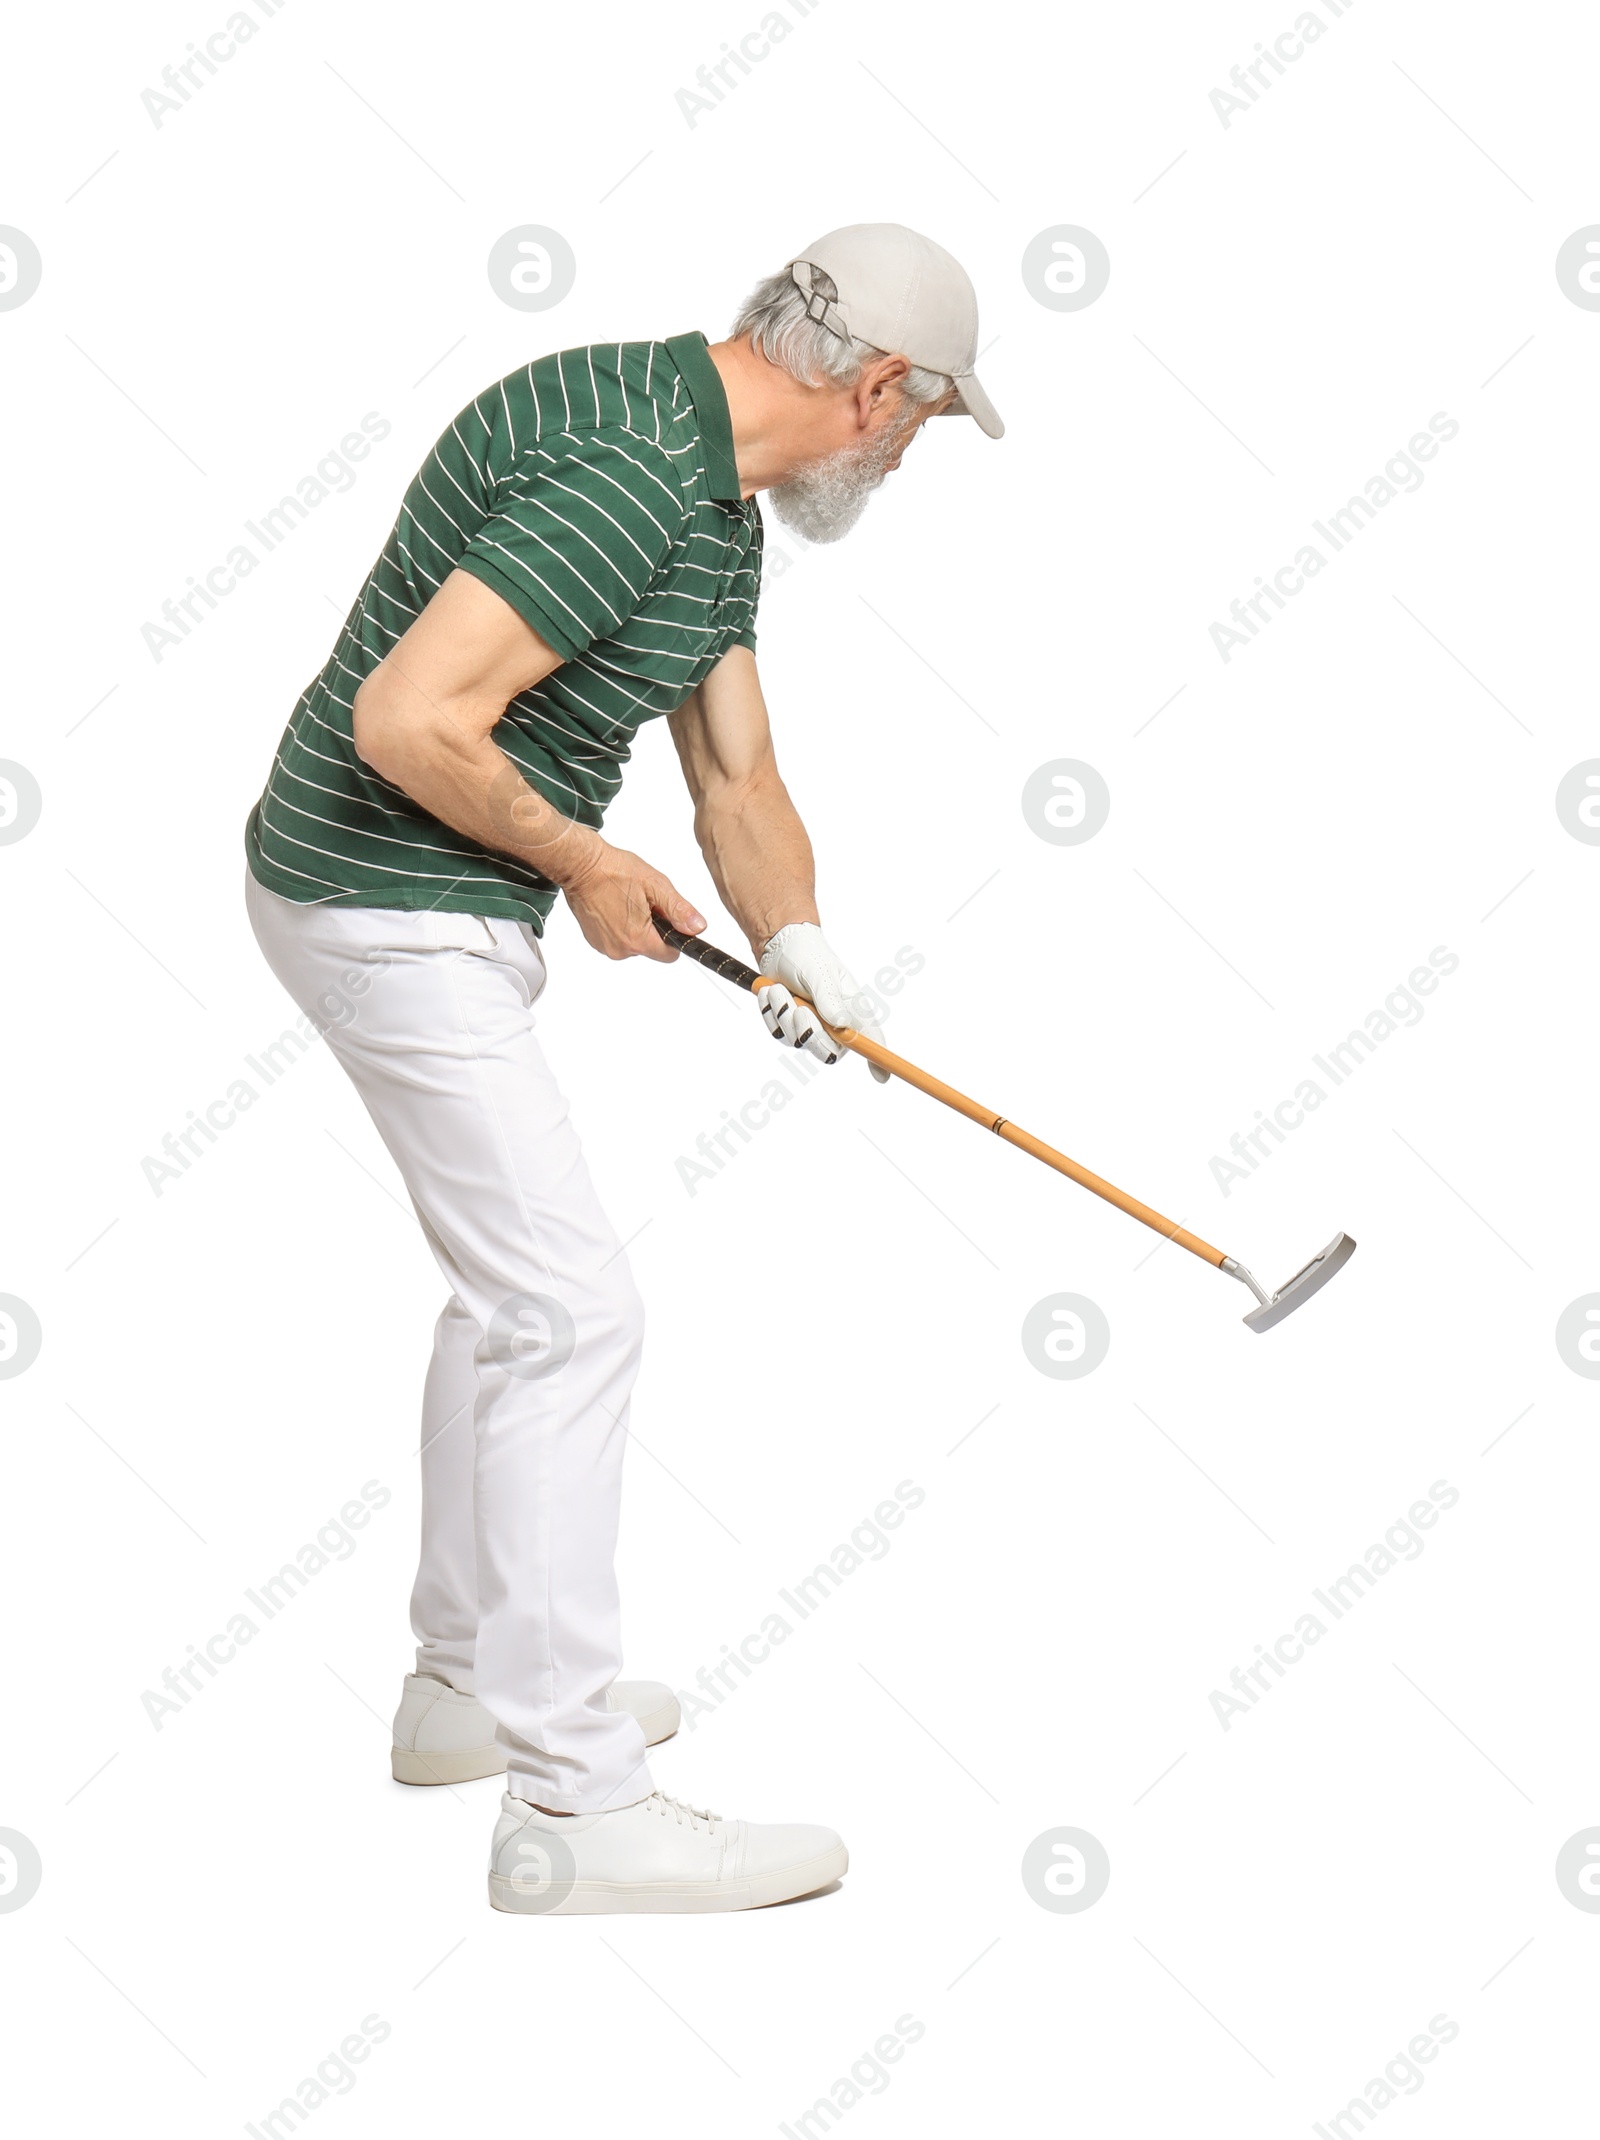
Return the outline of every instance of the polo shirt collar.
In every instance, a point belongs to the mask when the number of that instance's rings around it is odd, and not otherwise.
[[[743,494],[735,460],[730,411],[721,378],[709,355],[707,340],[702,332],[695,331],[667,339],[666,347],[689,389],[704,449],[706,475],[712,496],[718,501],[739,503]]]

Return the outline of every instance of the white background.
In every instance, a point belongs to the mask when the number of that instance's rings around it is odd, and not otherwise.
[[[1557,287],[1556,248],[1599,215],[1590,91],[1600,40],[1583,11],[1356,5],[1225,129],[1209,93],[1292,22],[1293,3],[1048,13],[822,5],[691,129],[674,94],[760,20],[760,2],[617,11],[288,5],[157,129],[139,97],[226,17],[224,1],[41,17],[10,32],[2,220],[39,245],[44,282],[0,327],[9,412],[7,757],[41,783],[39,828],[0,852],[11,1020],[3,1289],[39,1315],[43,1351],[4,1391],[7,1674],[1,1819],[41,1853],[39,1894],[0,1922],[11,2086],[33,2124],[212,2136],[261,2120],[371,2013],[391,2034],[307,2122],[317,2135],[547,2127],[745,2136],[794,2122],[903,2014],[925,2034],[839,2121],[853,2134],[1010,2127],[1282,2135],[1334,2117],[1437,2014],[1460,2033],[1376,2124],[1415,2134],[1573,2129],[1600,1924],[1557,1891],[1556,1850],[1600,1817],[1593,1697],[1595,1390],[1557,1355],[1556,1317],[1600,1282],[1589,1146],[1595,852],[1557,821],[1556,782],[1597,749],[1592,656],[1595,316]],[[621,1550],[629,1669],[687,1688],[904,1479],[926,1502],[736,1693],[656,1758],[660,1785],[732,1815],[830,1821],[853,1851],[845,1886],[810,1904],[733,1918],[524,1920],[490,1913],[482,1881],[498,1786],[404,1791],[387,1777],[387,1723],[407,1661],[419,1385],[441,1286],[377,1138],[325,1050],[298,1064],[158,1198],[140,1166],[293,1018],[245,929],[241,829],[277,739],[435,434],[486,382],[552,346],[725,327],[750,284],[829,227],[861,218],[911,221],[971,268],[1004,441],[936,422],[845,545],[811,554],[775,524],[760,657],[785,769],[818,845],[825,925],[862,971],[913,945],[927,965],[892,1007],[890,1043],[1199,1229],[1277,1284],[1341,1226],[1362,1246],[1335,1286],[1269,1337],[1243,1330],[1244,1291],[926,1100],[848,1065],[816,1081],[691,1199],[674,1162],[776,1072],[755,1011],[689,967],[607,966],[556,916],[543,1030],[652,1314]],[[394,427],[359,472],[159,664],[140,631],[371,409]],[[394,1497],[337,1562],[157,1732],[140,1701],[369,1479]],[[1424,1007],[1225,1199],[1209,1164],[1439,945],[1460,961]],[[1226,665],[1208,631],[1440,410],[1460,435]],[[1209,1699],[1440,1479],[1459,1504],[1228,1731]],[[667,736],[646,731],[608,830],[668,870],[739,950],[696,855]],[[509,310],[484,273],[494,239],[532,221],[571,240],[578,281],[552,314]],[[1046,845],[1022,818],[1024,780],[1061,756],[1099,769],[1112,815],[1086,846]],[[1025,1313],[1063,1290],[1100,1305],[1112,1346],[1087,1379],[1049,1380],[1022,1352]],[[1047,310],[1022,282],[1024,246],[1058,223],[1097,232],[1113,272],[1090,309]],[[1111,1886],[1085,1913],[1046,1911],[1023,1888],[1024,1849],[1062,1825],[1102,1841]]]

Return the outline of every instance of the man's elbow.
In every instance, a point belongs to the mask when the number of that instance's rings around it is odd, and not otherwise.
[[[403,786],[414,742],[409,732],[412,724],[403,717],[381,667],[368,676],[357,689],[352,708],[352,737],[357,756],[381,778]]]

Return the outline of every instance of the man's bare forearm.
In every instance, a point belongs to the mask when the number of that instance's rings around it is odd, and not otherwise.
[[[696,836],[724,907],[734,916],[757,957],[768,939],[781,927],[795,921],[817,922],[814,860],[810,839],[775,767],[746,782],[714,786],[698,800],[695,821]]]
[[[353,705],[353,742],[362,760],[430,815],[487,850],[511,856],[560,889],[588,944],[609,958],[674,959],[654,925],[659,914],[684,931],[701,931],[705,920],[661,872],[567,816],[536,792],[491,738],[513,701],[561,667],[560,656],[507,605],[468,573],[455,570],[388,656],[358,688]]]
[[[434,708],[434,717],[388,722],[376,744],[365,734],[358,693],[356,742],[376,771],[440,821],[487,848],[514,857],[560,886],[571,882],[591,866],[602,843],[600,834],[571,820],[535,791],[509,758],[486,736],[475,735],[471,720],[451,721],[447,709]]]

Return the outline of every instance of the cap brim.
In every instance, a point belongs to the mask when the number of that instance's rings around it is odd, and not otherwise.
[[[957,392],[956,400],[942,413],[950,415],[970,415],[989,437],[997,439],[1004,435],[1004,424],[975,374],[957,375],[954,381]]]

